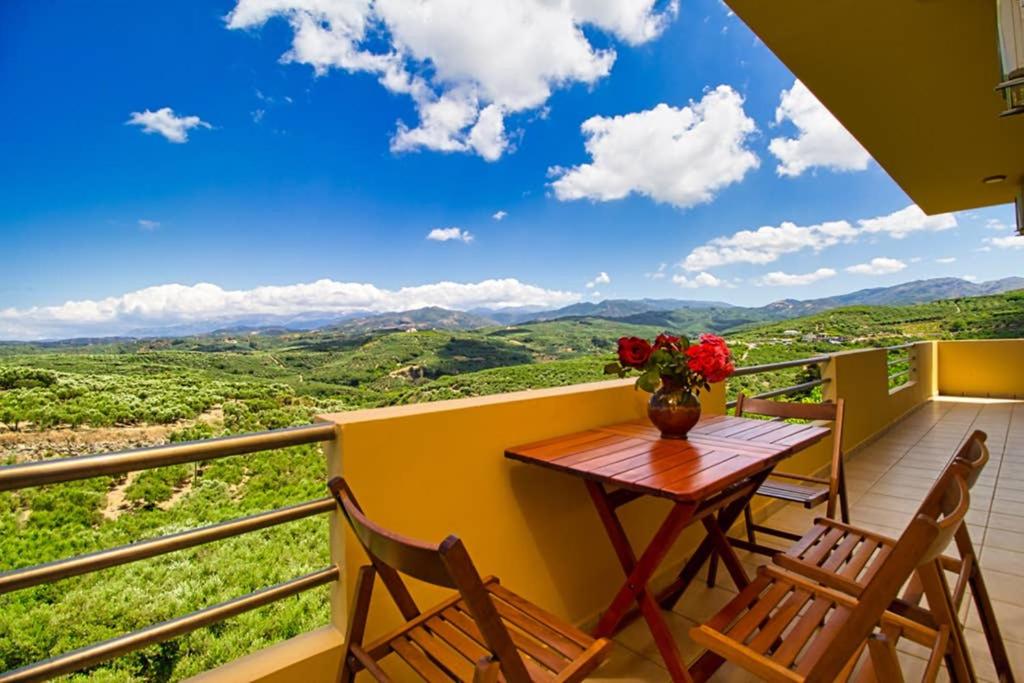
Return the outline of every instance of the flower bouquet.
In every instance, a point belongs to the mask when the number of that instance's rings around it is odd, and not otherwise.
[[[648,416],[665,438],[683,438],[699,420],[701,409],[698,397],[701,390],[709,391],[712,383],[721,382],[733,373],[735,368],[730,350],[722,338],[711,334],[701,335],[699,343],[693,344],[685,337],[660,334],[652,343],[640,337],[623,337],[618,340],[618,360],[605,366],[604,372],[624,377],[633,370],[640,372],[635,387],[652,393],[648,408]]]

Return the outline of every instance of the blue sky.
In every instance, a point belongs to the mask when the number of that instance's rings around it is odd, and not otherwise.
[[[1010,206],[927,219],[907,210],[913,204],[720,1],[566,0],[556,12],[535,2],[432,0],[430,21],[396,2],[286,0],[225,2],[68,3],[58,12],[39,2],[0,5],[0,159],[0,337],[23,338],[102,333],[250,312],[296,314],[318,308],[383,310],[432,303],[456,307],[546,304],[610,297],[679,297],[758,305],[785,297],[808,298],[927,277],[970,276],[983,280],[1019,274],[1020,242],[1009,237]]]

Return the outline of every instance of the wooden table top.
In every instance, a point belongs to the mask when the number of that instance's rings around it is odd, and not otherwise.
[[[506,457],[652,495],[683,501],[700,501],[767,468],[824,438],[832,430],[813,424],[799,424],[716,415],[703,417],[684,440],[663,439],[655,427],[645,419],[602,427],[506,449]]]

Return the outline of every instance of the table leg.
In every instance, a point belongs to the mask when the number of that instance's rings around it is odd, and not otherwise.
[[[672,635],[656,603],[648,591],[648,582],[683,530],[692,520],[696,505],[676,503],[638,560],[604,488],[600,483],[587,481],[586,486],[627,577],[626,581],[602,616],[594,633],[594,637],[610,637],[627,613],[631,603],[635,602],[647,622],[660,653],[673,680],[687,683],[691,680]]]
[[[712,551],[718,552],[729,569],[731,575],[738,589],[742,590],[749,582],[731,545],[726,540],[724,544],[710,531],[684,566],[676,580],[662,591],[658,596],[658,602],[664,609],[672,609],[710,556]],[[738,498],[722,508],[717,517],[717,524],[706,517],[705,526],[710,522],[723,534],[731,527],[771,471],[752,477],[754,484],[751,488],[749,495]],[[733,569],[737,567],[741,570],[737,573]]]

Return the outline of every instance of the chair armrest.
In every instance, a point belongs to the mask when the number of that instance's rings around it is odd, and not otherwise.
[[[805,680],[793,671],[780,665],[771,659],[705,625],[690,629],[689,634],[694,641],[761,678],[767,681],[783,683],[794,683]]]
[[[772,556],[772,561],[777,565],[789,571],[833,589],[838,590],[854,598],[859,598],[864,588],[853,581],[806,561],[780,553]]]

